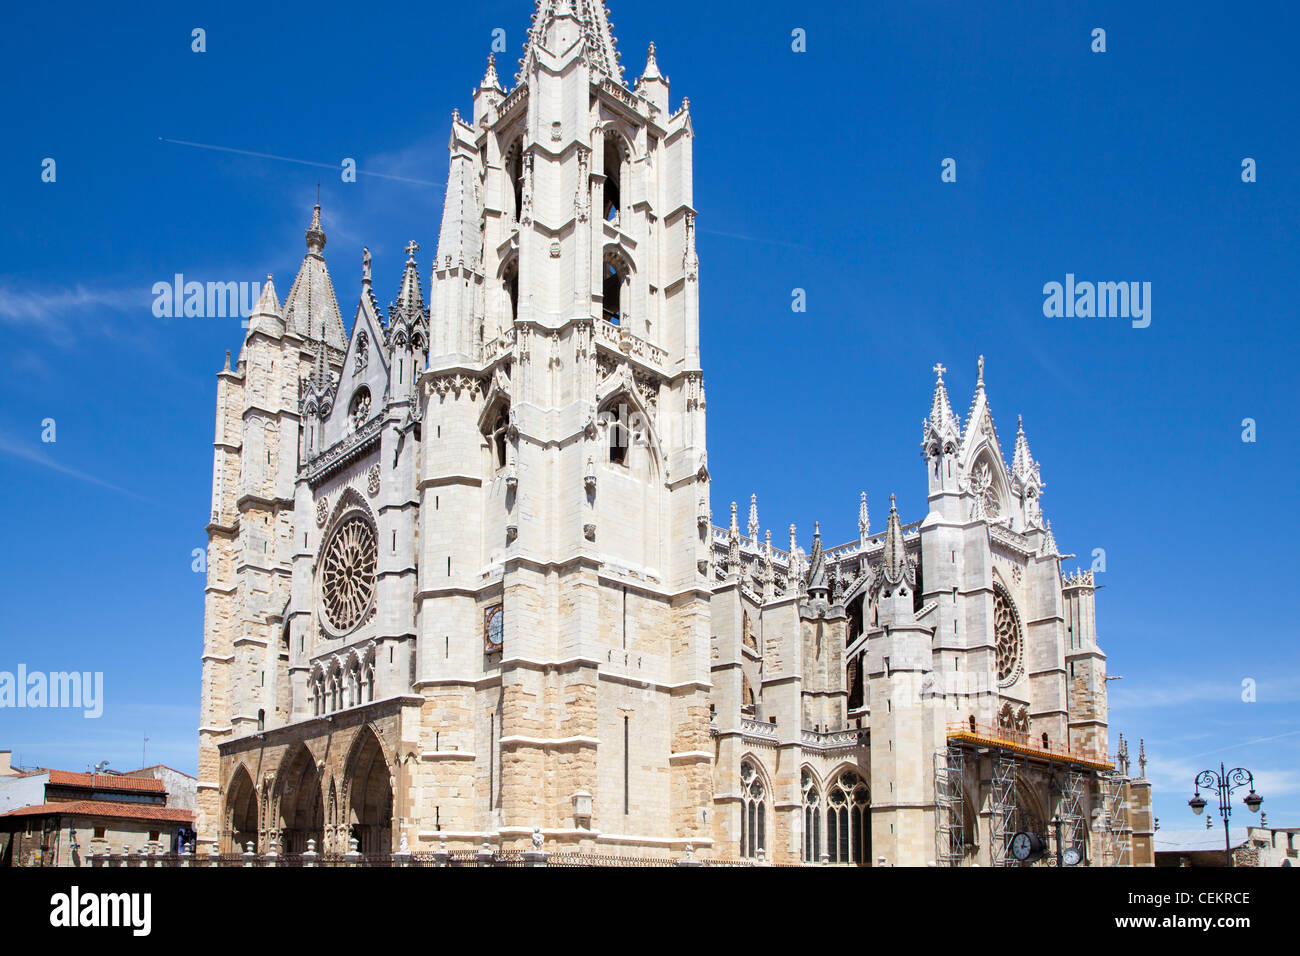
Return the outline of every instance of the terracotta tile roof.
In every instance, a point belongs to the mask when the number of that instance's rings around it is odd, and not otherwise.
[[[120,772],[120,776],[127,776],[134,777],[147,776],[147,771],[159,769],[165,769],[192,779],[197,779],[194,775],[184,772],[165,764],[156,764],[130,771]]]
[[[100,817],[191,824],[194,817],[193,811],[183,809],[151,805],[121,803],[105,801],[85,800],[55,803],[49,803],[20,808],[0,814],[0,819],[15,817],[40,816],[50,815]]]
[[[53,785],[81,787],[100,790],[127,790],[141,792],[166,793],[164,781],[149,777],[129,777],[112,774],[89,774],[50,769],[49,774],[49,783]]]

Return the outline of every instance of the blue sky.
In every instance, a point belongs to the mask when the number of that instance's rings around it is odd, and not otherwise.
[[[878,523],[896,492],[905,521],[923,517],[925,486],[919,435],[938,361],[964,416],[982,352],[992,407],[1008,457],[1019,412],[1048,487],[1042,503],[1065,552],[1107,552],[1097,616],[1112,675],[1112,731],[1146,739],[1162,827],[1187,828],[1191,776],[1218,761],[1254,769],[1271,823],[1300,825],[1300,660],[1293,609],[1299,436],[1294,409],[1299,132],[1294,5],[902,2],[849,4],[715,3],[613,1],[612,13],[629,81],[639,75],[652,39],[676,104],[689,95],[694,123],[703,338],[715,514],[756,492],[762,522],[780,543],[792,521],[806,539],[816,519],[832,543],[855,537],[858,491],[867,490]],[[370,246],[380,301],[396,295],[404,243],[416,238],[425,277],[437,237],[451,108],[467,112],[496,27],[507,31],[503,78],[511,77],[533,4],[497,1],[472,4],[138,5],[5,5],[0,20],[4,145],[0,159],[0,477],[11,499],[0,520],[0,668],[103,670],[106,713],[0,710],[0,743],[25,764],[138,766],[145,733],[149,760],[194,770],[204,579],[190,570],[209,510],[215,373],[241,340],[238,319],[155,319],[150,288],[179,272],[194,280],[259,280],[271,272],[283,296],[299,264],[318,178],[332,275],[348,319],[359,294],[360,246]],[[1065,278],[1152,283],[1152,321],[1044,318],[1042,286]],[[166,142],[207,144],[324,164],[328,168]],[[335,169],[345,156],[367,174],[345,185]],[[1092,28],[1107,29],[1107,53],[1090,52]],[[191,28],[206,29],[207,53],[191,53]],[[957,159],[957,182],[939,182],[944,157]],[[1242,158],[1257,160],[1258,182],[1241,182]],[[807,313],[790,312],[794,288],[807,290]],[[791,52],[792,29],[806,30],[807,53]],[[1241,441],[1244,417],[1257,420],[1257,442]],[[56,182],[41,182],[43,158],[56,159]],[[55,419],[57,442],[40,441],[45,418]],[[1256,680],[1256,701],[1241,701],[1246,678]]]

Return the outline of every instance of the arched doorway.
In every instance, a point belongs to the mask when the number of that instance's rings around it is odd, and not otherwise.
[[[242,853],[250,841],[256,846],[258,836],[257,797],[252,780],[246,768],[241,764],[236,770],[227,788],[225,809],[222,831],[221,849],[223,853]]]
[[[349,837],[357,839],[360,852],[367,854],[386,854],[392,852],[392,814],[393,800],[389,767],[377,738],[372,729],[364,728],[354,746],[347,773],[348,785],[348,822]]]
[[[280,848],[283,853],[301,853],[306,851],[308,839],[315,839],[317,852],[323,852],[323,807],[320,778],[314,759],[305,745],[299,745],[282,765],[277,780],[279,806]]]

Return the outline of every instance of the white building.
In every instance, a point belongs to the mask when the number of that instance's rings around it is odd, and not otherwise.
[[[384,314],[371,284],[369,252],[347,330],[325,262],[321,207],[315,207],[302,266],[282,304],[268,276],[237,362],[220,372],[208,562],[197,824],[201,843],[341,851],[355,838],[364,852],[523,843],[537,826],[552,843],[616,854],[678,854],[837,863],[1007,862],[1009,836],[1063,814],[1069,839],[1093,861],[1115,860],[1120,800],[1108,782],[1105,659],[1097,643],[1090,572],[1062,578],[1061,557],[1040,504],[1045,486],[1022,429],[1005,459],[983,383],[983,360],[965,424],[950,405],[941,365],[921,443],[929,511],[906,525],[891,505],[885,532],[872,532],[864,495],[857,540],[843,544],[773,547],[752,502],[747,527],[713,527],[706,440],[689,100],[673,105],[653,47],[638,81],[626,81],[600,0],[540,0],[519,73],[507,91],[490,59],[467,118],[453,111],[446,199],[426,299],[414,241],[396,298]]]

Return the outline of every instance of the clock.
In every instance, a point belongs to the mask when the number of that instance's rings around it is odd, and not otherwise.
[[[1018,862],[1031,862],[1041,858],[1046,853],[1046,844],[1042,837],[1038,835],[1021,831],[1012,838],[1010,847],[1012,855]]]
[[[1032,850],[1032,842],[1028,833],[1021,832],[1014,835],[1011,845],[1011,850],[1014,858],[1022,862],[1028,860]]]
[[[1081,853],[1079,848],[1071,847],[1064,850],[1062,857],[1063,863],[1067,866],[1073,866],[1078,865],[1081,861]]]
[[[493,653],[501,651],[503,639],[503,605],[498,604],[487,609],[484,614],[484,643],[485,653]]]

